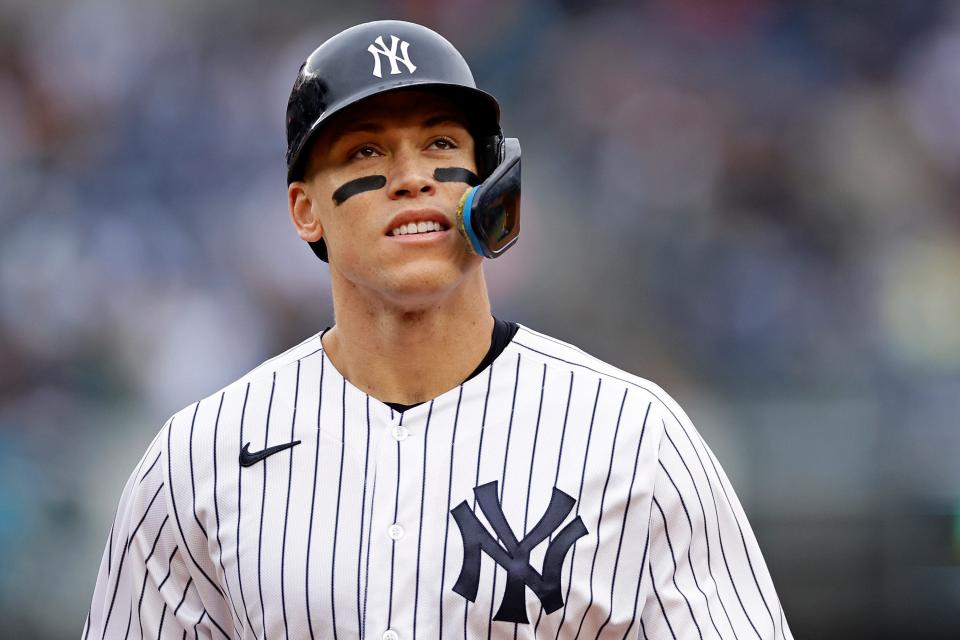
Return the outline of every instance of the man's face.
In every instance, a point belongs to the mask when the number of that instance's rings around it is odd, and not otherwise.
[[[289,192],[291,210],[301,238],[311,241],[324,238],[332,271],[360,289],[403,306],[418,305],[434,301],[461,283],[469,272],[478,268],[482,259],[472,253],[456,228],[456,207],[468,184],[436,180],[434,173],[437,168],[461,168],[476,173],[474,143],[460,110],[452,101],[432,93],[418,90],[402,90],[375,96],[335,116],[313,143],[304,182],[291,184]],[[425,232],[396,234],[394,230],[401,226],[409,232],[411,223],[436,229]],[[304,216],[312,219],[315,226],[301,224]]]

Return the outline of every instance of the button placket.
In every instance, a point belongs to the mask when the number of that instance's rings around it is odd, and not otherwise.
[[[405,441],[409,436],[409,430],[401,424],[402,418],[402,414],[398,414],[392,422],[390,433],[392,438],[399,443]],[[399,541],[404,535],[404,528],[398,523],[393,523],[388,528],[387,533],[389,538],[394,541]]]
[[[398,443],[396,446],[408,439],[410,435],[409,429],[402,424],[403,414],[397,412],[390,421],[390,435],[392,439]],[[405,535],[405,531],[402,525],[398,522],[394,522],[387,527],[387,536],[391,541],[396,542],[402,539]],[[395,633],[391,629],[384,633]]]

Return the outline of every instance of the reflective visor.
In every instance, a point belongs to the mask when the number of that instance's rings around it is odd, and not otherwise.
[[[489,204],[482,207],[482,213],[472,216],[473,228],[475,232],[492,257],[496,257],[508,248],[519,236],[519,220],[520,192],[507,191],[500,194]]]
[[[516,139],[511,138],[504,140],[504,159],[487,180],[466,194],[462,206],[462,220],[463,230],[468,237],[475,252],[489,258],[498,257],[516,241],[519,235],[520,205],[521,195],[520,146]]]

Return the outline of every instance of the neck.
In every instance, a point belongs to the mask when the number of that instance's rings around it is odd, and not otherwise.
[[[442,299],[424,307],[411,310],[362,293],[351,284],[338,278],[332,278],[333,297],[336,325],[322,337],[325,352],[338,371],[354,385],[378,400],[403,404],[413,404],[430,400],[455,387],[474,371],[488,351],[494,323],[482,270],[478,268]]]

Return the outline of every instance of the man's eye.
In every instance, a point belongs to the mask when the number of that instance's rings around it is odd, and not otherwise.
[[[353,159],[370,158],[375,157],[379,155],[377,149],[371,146],[363,146],[356,150],[352,156]]]
[[[451,139],[443,137],[437,139],[432,142],[432,146],[439,149],[444,150],[455,149],[456,145]]]

